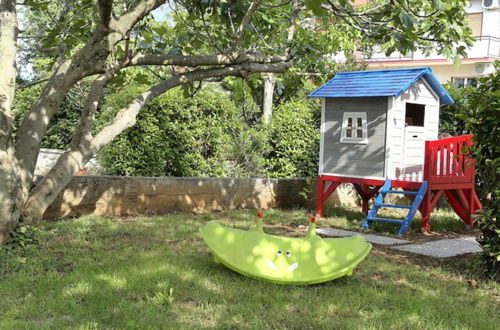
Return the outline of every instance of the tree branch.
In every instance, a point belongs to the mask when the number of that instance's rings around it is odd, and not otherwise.
[[[126,129],[134,125],[139,112],[146,104],[167,91],[175,87],[192,82],[213,78],[225,77],[229,76],[244,77],[250,74],[260,72],[283,72],[287,70],[291,64],[289,61],[282,63],[263,64],[251,63],[218,68],[204,69],[198,69],[185,73],[174,76],[150,88],[135,99],[125,108],[118,113],[112,123],[103,129],[92,141],[92,145],[93,153],[95,153]]]
[[[109,25],[113,11],[113,0],[98,0],[97,2],[99,10],[100,16],[100,22],[101,26],[105,29],[109,28]]]
[[[247,62],[264,64],[284,62],[288,60],[289,58],[285,56],[271,56],[260,54],[250,54],[233,52],[228,54],[212,55],[187,56],[177,55],[136,54],[131,60],[129,64],[131,66],[146,65],[164,65],[187,66],[194,67],[216,65],[224,65],[239,64]]]
[[[49,123],[65,96],[74,84],[88,76],[101,73],[105,70],[105,65],[107,60],[117,43],[126,38],[127,34],[142,18],[168,0],[144,0],[138,2],[136,6],[125,13],[117,19],[110,19],[108,30],[99,25],[85,45],[81,48],[70,58],[61,63],[54,71],[38,98],[24,118],[16,135],[16,157],[18,158],[23,189],[23,198],[28,196],[28,189],[32,181],[41,141],[45,134]]]
[[[119,62],[114,62],[112,66],[104,73],[98,76],[94,81],[88,93],[88,96],[80,118],[79,126],[75,132],[69,147],[58,159],[47,175],[42,178],[42,179],[30,193],[24,209],[24,221],[28,223],[41,219],[45,211],[54,200],[58,194],[69,182],[72,178],[85,164],[93,155],[90,149],[90,145],[92,138],[92,131],[95,119],[95,114],[107,83],[112,79],[114,75],[120,68]]]
[[[290,24],[288,28],[287,29],[287,46],[286,53],[288,56],[291,52],[291,44],[292,44],[296,29],[296,21],[298,13],[300,9],[299,2],[298,0],[292,0],[291,6],[290,19]]]
[[[89,143],[89,147],[80,144],[77,149],[69,149],[60,157],[55,165],[31,193],[24,209],[26,221],[32,221],[42,217],[44,212],[77,172],[104,146],[108,144],[117,136],[128,128],[134,125],[141,109],[149,102],[171,89],[178,86],[196,81],[231,76],[243,77],[249,74],[259,72],[283,72],[288,69],[291,63],[283,63],[261,64],[252,63],[208,69],[198,69],[171,77],[150,88],[135,99],[126,107],[120,110],[111,123],[99,132]]]
[[[250,3],[250,4],[248,9],[239,26],[236,31],[232,48],[235,49],[237,48],[243,37],[246,27],[250,21],[254,13],[257,9],[260,4],[261,0],[255,0]]]
[[[20,90],[32,87],[37,85],[48,81],[48,78],[44,78],[46,79],[43,79],[29,83],[25,85],[19,86],[18,85],[17,90]]]
[[[143,0],[138,2],[138,4],[123,14],[116,20],[112,20],[110,23],[110,28],[117,31],[124,35],[129,31],[142,19],[152,11],[168,1],[166,0]]]
[[[94,81],[87,95],[87,98],[80,117],[79,126],[74,134],[69,148],[73,150],[83,149],[87,149],[92,137],[92,131],[99,102],[103,94],[105,88],[109,82],[120,68],[120,65],[116,62],[104,73],[98,76]]]

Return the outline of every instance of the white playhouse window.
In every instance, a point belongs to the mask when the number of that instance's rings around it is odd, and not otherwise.
[[[366,112],[344,112],[342,126],[340,143],[351,143],[366,144],[368,143],[367,126]]]

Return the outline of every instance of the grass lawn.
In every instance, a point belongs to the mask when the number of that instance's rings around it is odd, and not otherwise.
[[[434,209],[431,218],[431,231],[436,232],[465,234],[470,235],[475,233],[471,233],[468,226],[450,209],[446,208]],[[366,215],[360,211],[361,207],[330,207],[325,209],[325,215],[329,217],[327,223],[338,227],[359,229]],[[398,225],[380,222],[370,223],[370,230],[391,235],[395,235],[399,229]],[[407,210],[395,209],[381,209],[377,214],[378,217],[398,219],[402,220],[408,212]],[[420,235],[421,221],[421,217],[418,211],[410,225],[410,230],[406,233],[411,237]],[[474,231],[479,234],[479,229]]]
[[[41,244],[22,250],[0,249],[0,329],[27,328],[130,329],[179,328],[285,328],[309,329],[330,328],[417,329],[430,328],[493,329],[500,324],[500,285],[491,281],[479,280],[476,288],[467,284],[467,273],[445,263],[430,261],[413,263],[411,258],[391,255],[377,248],[361,263],[352,276],[314,286],[281,286],[244,277],[214,262],[197,229],[209,220],[216,219],[240,228],[248,228],[254,224],[254,211],[235,211],[211,215],[174,214],[165,216],[130,219],[107,219],[88,217],[43,224]],[[304,210],[291,211],[270,211],[265,214],[266,232],[290,235],[304,235],[295,229],[298,224],[306,224]],[[324,223],[344,222],[341,215]]]

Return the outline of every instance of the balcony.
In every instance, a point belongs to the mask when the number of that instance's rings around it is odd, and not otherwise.
[[[500,38],[491,36],[479,36],[481,37],[476,37],[476,41],[471,49],[468,53],[470,58],[479,57],[490,57],[496,59],[500,59]]]
[[[500,59],[500,38],[491,36],[478,36],[472,47],[467,50],[467,58],[473,59],[474,58],[485,58]],[[419,60],[447,60],[443,55],[433,54],[426,56],[419,51],[414,52],[404,55],[396,52],[387,57],[383,52],[375,51],[370,57],[364,58],[368,62],[404,61]]]

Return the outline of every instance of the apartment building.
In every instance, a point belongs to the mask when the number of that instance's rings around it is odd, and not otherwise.
[[[386,56],[381,52],[375,52],[370,57],[363,59],[367,62],[368,70],[375,70],[396,68],[431,67],[434,73],[442,83],[452,81],[458,86],[469,85],[475,85],[477,77],[489,74],[494,70],[493,64],[495,60],[500,60],[500,0],[469,0],[469,6],[467,9],[469,21],[475,40],[474,45],[467,51],[468,55],[466,59],[462,59],[461,63],[458,67],[450,60],[437,54],[433,54],[426,56],[419,51],[404,55],[397,53]]]

